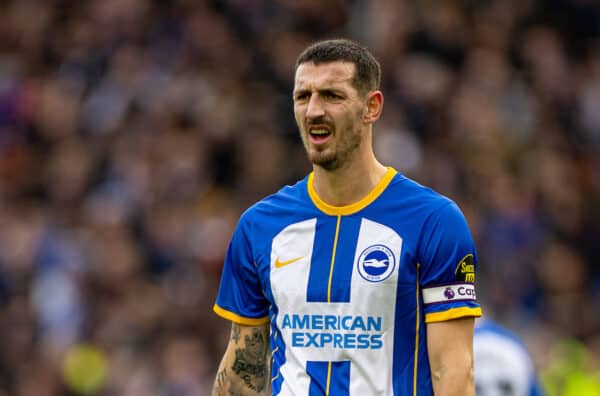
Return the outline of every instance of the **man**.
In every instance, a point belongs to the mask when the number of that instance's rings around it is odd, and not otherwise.
[[[492,321],[487,319],[477,321],[475,326],[474,343],[475,379],[477,396],[540,396],[544,394],[537,378],[533,363],[527,350],[521,341],[514,335],[504,328]]]
[[[379,64],[366,49],[349,40],[327,40],[308,47],[297,59],[293,97],[295,118],[314,171],[304,179],[255,204],[242,215],[228,249],[214,311],[233,322],[231,337],[215,381],[214,395],[397,395],[474,395],[472,346],[474,317],[482,315],[474,290],[476,254],[465,219],[454,203],[376,161],[372,147],[373,124],[379,119],[383,106]]]

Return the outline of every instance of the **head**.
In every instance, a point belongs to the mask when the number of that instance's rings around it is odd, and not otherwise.
[[[296,119],[304,145],[313,164],[329,170],[334,170],[354,159],[361,150],[371,150],[371,137],[372,125],[380,116],[383,104],[383,96],[379,89],[381,74],[379,63],[366,48],[350,40],[337,39],[317,42],[304,50],[297,59],[294,92],[294,110]]]

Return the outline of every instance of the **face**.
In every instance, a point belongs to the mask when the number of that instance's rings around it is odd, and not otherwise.
[[[296,71],[294,93],[294,107],[295,117],[304,146],[312,163],[329,170],[334,170],[351,160],[356,152],[360,147],[364,136],[363,132],[367,124],[362,120],[365,108],[365,100],[352,85],[352,81],[355,71],[355,65],[347,62],[330,62],[317,65],[310,62],[301,64]]]

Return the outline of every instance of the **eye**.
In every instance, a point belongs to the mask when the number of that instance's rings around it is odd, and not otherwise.
[[[324,91],[322,94],[323,97],[327,99],[340,99],[341,97],[341,96],[332,91]]]
[[[306,92],[299,92],[294,95],[294,100],[296,101],[300,101],[307,100],[309,96],[310,95]]]

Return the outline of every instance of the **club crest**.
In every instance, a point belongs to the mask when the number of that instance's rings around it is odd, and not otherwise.
[[[357,266],[359,274],[366,280],[372,282],[380,282],[388,278],[394,270],[395,264],[395,259],[391,250],[383,245],[373,245],[364,250],[360,255],[358,259]]]

